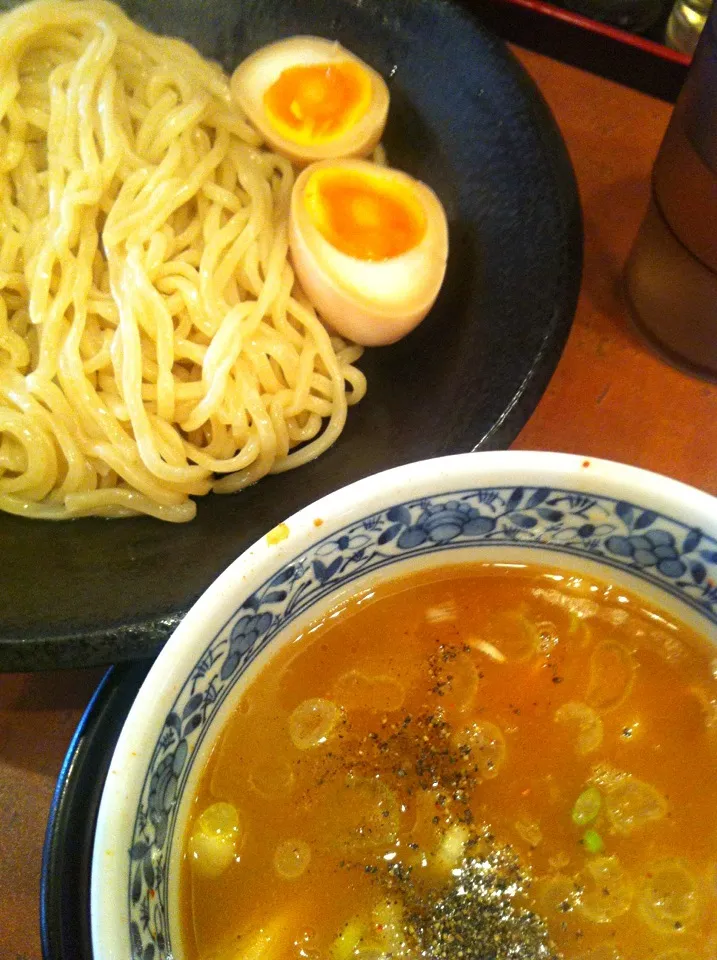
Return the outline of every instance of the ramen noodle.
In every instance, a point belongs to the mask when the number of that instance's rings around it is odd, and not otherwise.
[[[295,171],[287,160],[262,148],[259,136],[231,100],[224,72],[181,41],[154,35],[132,23],[116,6],[97,0],[39,0],[0,15],[0,510],[47,520],[87,515],[120,516],[142,512],[170,521],[189,521],[197,511],[192,496],[236,491],[266,475],[306,464],[334,443],[344,426],[348,405],[363,398],[366,380],[354,365],[362,349],[329,334],[297,284],[287,257],[287,218]]]

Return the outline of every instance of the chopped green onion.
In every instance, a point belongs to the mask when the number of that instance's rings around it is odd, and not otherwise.
[[[600,792],[597,787],[592,786],[583,791],[579,796],[576,801],[572,811],[572,820],[578,826],[585,826],[595,820],[601,808],[602,798]]]
[[[602,838],[598,832],[593,829],[589,829],[583,834],[582,842],[587,852],[594,854],[600,853],[604,849],[604,844]]]
[[[348,960],[354,954],[362,940],[365,930],[364,924],[356,918],[348,921],[340,933],[333,942],[330,947],[328,953],[332,960]]]

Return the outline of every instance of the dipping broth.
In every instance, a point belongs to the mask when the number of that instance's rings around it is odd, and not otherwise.
[[[717,650],[704,638],[620,586],[541,567],[510,568],[475,564],[436,569],[384,584],[353,599],[280,650],[249,685],[203,771],[187,828],[180,881],[180,919],[187,960],[268,960],[378,958],[563,958],[589,960],[713,960],[717,954]]]

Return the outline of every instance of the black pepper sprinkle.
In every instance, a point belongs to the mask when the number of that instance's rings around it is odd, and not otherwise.
[[[527,881],[519,869],[517,859],[505,850],[495,848],[485,856],[465,859],[460,867],[460,872],[449,889],[418,898],[410,884],[404,892],[404,902],[409,911],[410,922],[408,928],[418,944],[417,954],[425,960],[520,960],[557,960],[559,955],[548,934],[545,921],[518,903]]]
[[[399,859],[390,863],[340,862],[339,867],[358,870],[403,905],[407,943],[417,960],[557,960],[558,955],[549,939],[545,923],[525,907],[523,896],[531,883],[528,875],[520,872],[518,860],[509,847],[501,848],[488,829],[477,831],[473,826],[459,873],[452,876],[449,886],[427,890],[423,871]],[[401,794],[407,799],[420,791],[429,792],[440,813],[431,819],[439,830],[458,822],[474,825],[474,815],[467,803],[476,785],[482,781],[481,770],[474,764],[470,746],[454,744],[455,731],[446,719],[446,712],[436,702],[398,720],[381,716],[379,731],[344,739],[340,754],[328,754],[325,766],[317,771],[321,782],[331,780],[342,785],[351,777],[399,776]],[[357,825],[356,832],[361,840],[374,838],[391,824],[389,809],[383,809],[381,820]],[[438,662],[433,679],[441,692],[453,682]],[[444,664],[455,657],[457,648],[442,648],[441,659]],[[414,853],[421,851],[418,842],[405,844]],[[350,723],[346,725],[347,733],[353,733]]]

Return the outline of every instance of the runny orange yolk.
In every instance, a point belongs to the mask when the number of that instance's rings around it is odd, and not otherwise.
[[[328,242],[340,251],[355,258],[367,261],[379,261],[398,256],[412,249],[420,243],[426,231],[426,216],[422,206],[412,192],[404,185],[379,176],[337,169],[318,169],[309,179],[305,191],[305,207],[314,225]]]
[[[361,66],[351,61],[341,61],[334,63],[319,63],[286,68],[264,94],[264,106],[270,121],[275,128],[289,139],[306,144],[320,143],[336,137],[357,123],[370,107],[372,92],[371,78]]]

